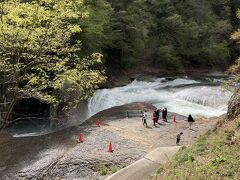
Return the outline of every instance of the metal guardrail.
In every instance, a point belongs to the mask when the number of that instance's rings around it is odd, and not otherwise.
[[[126,112],[126,116],[127,118],[136,117],[142,117],[143,113],[143,111],[141,110],[127,110]]]

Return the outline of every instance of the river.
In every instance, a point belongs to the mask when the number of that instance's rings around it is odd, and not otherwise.
[[[193,78],[189,78],[185,76],[180,78],[149,78],[146,80],[135,80],[131,83],[127,85],[122,87],[118,87],[110,89],[102,89],[97,91],[95,95],[91,99],[88,104],[89,116],[108,108],[125,104],[133,102],[145,102],[150,103],[161,109],[165,107],[170,111],[175,112],[182,115],[186,115],[191,114],[195,116],[202,116],[207,117],[218,116],[227,112],[227,104],[232,94],[232,93],[228,91],[224,91],[220,84],[221,84],[222,78],[218,77],[209,77]]]
[[[75,117],[80,117],[78,114],[87,114],[87,118],[101,111],[112,107],[134,102],[145,102],[150,103],[161,109],[166,107],[170,111],[186,116],[191,113],[194,117],[201,116],[207,117],[218,116],[227,112],[227,105],[232,93],[228,91],[224,91],[221,86],[222,77],[206,77],[196,78],[183,76],[183,77],[158,78],[148,77],[140,78],[125,86],[108,89],[101,89],[97,90],[94,96],[90,100],[87,106],[87,112],[79,112]],[[24,120],[13,124],[13,125],[6,129],[16,137],[27,136],[36,136],[49,133],[54,131],[49,126],[49,123],[44,121],[28,120]],[[71,125],[78,124],[86,119],[76,118],[72,122],[61,128],[61,129]],[[55,131],[60,129],[55,129]]]

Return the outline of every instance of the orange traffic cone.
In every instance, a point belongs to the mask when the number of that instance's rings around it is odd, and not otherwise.
[[[111,153],[113,152],[111,140],[108,147],[108,152],[112,152]]]
[[[100,119],[98,119],[97,122],[97,127],[100,127]]]
[[[173,119],[173,123],[176,123],[176,115],[174,115]]]
[[[79,141],[77,142],[82,143],[83,141],[83,134],[81,132],[79,135]]]

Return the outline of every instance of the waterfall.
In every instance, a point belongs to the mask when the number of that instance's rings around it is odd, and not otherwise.
[[[159,108],[167,107],[171,111],[184,115],[190,114],[204,116],[208,117],[221,115],[226,112],[227,108],[227,103],[232,93],[228,91],[222,91],[221,86],[212,86],[212,84],[206,85],[201,85],[202,82],[191,79],[185,78],[178,78],[172,81],[168,81],[164,78],[157,78],[159,79],[154,79],[148,82],[144,81],[140,81],[136,80],[126,86],[109,89],[104,89],[98,90],[88,103],[89,115],[90,116],[98,112],[108,108],[125,104],[135,102],[145,102],[150,103],[154,105]]]
[[[231,94],[229,91],[224,91],[219,87],[200,86],[198,87],[193,87],[185,89],[182,90],[175,93],[174,96],[177,98],[182,99],[187,101],[205,106],[209,106],[211,107],[218,108],[224,106],[225,106],[228,101]]]
[[[220,85],[221,79],[212,78],[208,78],[200,80],[189,79],[187,76],[183,78],[177,78],[173,80],[169,80],[168,78],[161,78],[149,79],[144,81],[136,80],[126,86],[109,89],[99,89],[87,104],[87,118],[81,118],[77,121],[82,121],[98,112],[112,107],[134,102],[145,102],[150,103],[161,109],[165,107],[170,111],[186,116],[191,113],[194,117],[199,116],[211,117],[214,116],[218,116],[227,112],[227,104],[232,94],[231,92],[222,90]],[[19,121],[12,127],[7,130],[16,137],[33,136],[37,136],[42,134],[46,134],[53,131],[45,126],[48,125],[42,121],[38,122],[34,121],[30,125],[29,122]],[[80,118],[80,114],[85,114],[85,104],[84,104],[81,112],[75,116]]]

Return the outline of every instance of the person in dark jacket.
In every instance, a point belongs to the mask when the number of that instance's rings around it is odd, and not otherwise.
[[[177,135],[176,144],[177,145],[179,145],[181,138],[181,137],[183,134],[183,132],[181,132]]]
[[[163,122],[165,118],[164,119],[165,115],[165,109],[162,109],[162,116]]]
[[[160,111],[162,110],[158,109],[156,112],[157,118],[156,122],[157,124],[160,116]]]
[[[191,130],[192,129],[192,125],[195,121],[191,115],[191,113],[188,117],[189,129]]]
[[[152,118],[154,126],[156,126],[156,124],[155,124],[157,121],[157,111],[154,111],[153,116],[153,120]]]
[[[164,108],[162,111],[162,115],[163,121],[166,121],[167,123],[167,108]]]
[[[167,123],[167,112],[168,114],[167,108],[165,108],[165,120]]]

